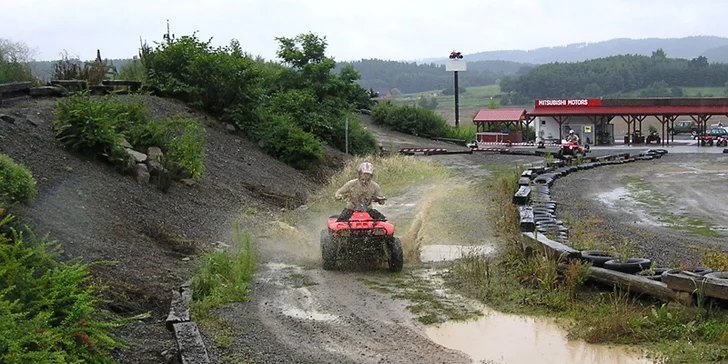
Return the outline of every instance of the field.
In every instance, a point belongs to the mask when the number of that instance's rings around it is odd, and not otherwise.
[[[465,93],[461,94],[459,99],[460,107],[460,117],[461,123],[470,123],[479,110],[484,108],[488,108],[491,102],[491,97],[500,93],[500,89],[499,85],[481,86],[467,87]],[[435,97],[438,103],[436,111],[448,120],[452,125],[455,119],[454,102],[454,95],[448,96],[444,96],[440,94],[441,90],[433,90],[419,93],[403,94],[392,101],[396,104],[403,104],[416,105],[418,100],[421,96],[430,97]],[[506,107],[520,107],[510,105]]]

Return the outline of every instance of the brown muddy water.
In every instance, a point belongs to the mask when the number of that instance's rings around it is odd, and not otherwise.
[[[535,363],[544,364],[585,364],[647,364],[653,362],[642,355],[627,348],[591,344],[581,341],[571,341],[567,339],[565,331],[561,329],[552,321],[548,319],[527,317],[505,314],[491,310],[484,309],[485,316],[475,321],[463,322],[449,322],[425,329],[427,336],[436,343],[448,348],[464,352],[472,358],[474,363],[525,364]]]

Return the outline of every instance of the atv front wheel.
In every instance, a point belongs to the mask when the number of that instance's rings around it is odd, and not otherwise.
[[[336,265],[336,247],[332,238],[326,229],[321,230],[321,238],[320,238],[322,257],[322,265],[324,270],[333,270]]]
[[[388,247],[389,253],[389,270],[392,272],[401,272],[403,265],[403,252],[401,242],[398,237],[394,237],[393,239],[389,241]]]

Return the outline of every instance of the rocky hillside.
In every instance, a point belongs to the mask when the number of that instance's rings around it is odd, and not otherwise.
[[[121,336],[132,343],[132,348],[116,354],[126,362],[161,362],[159,348],[173,346],[172,338],[160,322],[166,315],[170,299],[170,290],[190,277],[196,256],[204,250],[228,243],[235,220],[253,232],[281,209],[295,207],[303,203],[307,193],[317,188],[347,156],[328,148],[326,164],[306,173],[296,170],[263,153],[257,145],[231,133],[226,126],[176,101],[148,96],[145,100],[155,118],[180,115],[197,120],[207,131],[205,175],[200,181],[175,182],[165,193],[146,182],[147,178],[119,174],[111,165],[66,151],[55,138],[52,129],[56,99],[38,99],[21,101],[0,107],[0,151],[30,169],[38,184],[38,198],[28,205],[16,205],[11,209],[19,221],[32,227],[38,236],[46,234],[62,244],[65,259],[81,258],[85,261],[111,261],[115,263],[93,267],[97,281],[109,287],[105,294],[112,301],[106,308],[123,316],[149,311],[153,313],[151,318],[124,328]]]

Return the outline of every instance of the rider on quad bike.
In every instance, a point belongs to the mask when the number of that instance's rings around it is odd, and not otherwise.
[[[365,162],[358,166],[358,178],[347,182],[335,194],[335,199],[342,199],[348,197],[347,205],[340,215],[331,215],[327,221],[327,228],[321,231],[321,246],[323,269],[328,270],[335,269],[340,258],[345,257],[358,257],[370,262],[376,261],[383,253],[387,258],[390,272],[401,272],[403,265],[403,251],[400,239],[394,236],[395,227],[391,222],[387,221],[384,215],[371,207],[373,201],[383,205],[385,200],[377,183],[372,181],[373,167],[371,163]]]
[[[575,134],[574,130],[570,130],[569,133],[569,134],[566,139],[567,143],[573,143],[578,145],[579,143],[579,139],[578,135]]]
[[[381,188],[376,182],[372,180],[373,170],[373,165],[368,162],[363,162],[357,167],[358,178],[350,180],[341,187],[335,194],[335,198],[338,200],[348,197],[348,202],[346,207],[340,215],[337,221],[344,222],[350,219],[356,206],[360,203],[365,206],[372,219],[379,220],[386,220],[386,218],[382,213],[371,207],[373,202],[377,202],[380,204],[384,204],[386,200],[381,194]]]

